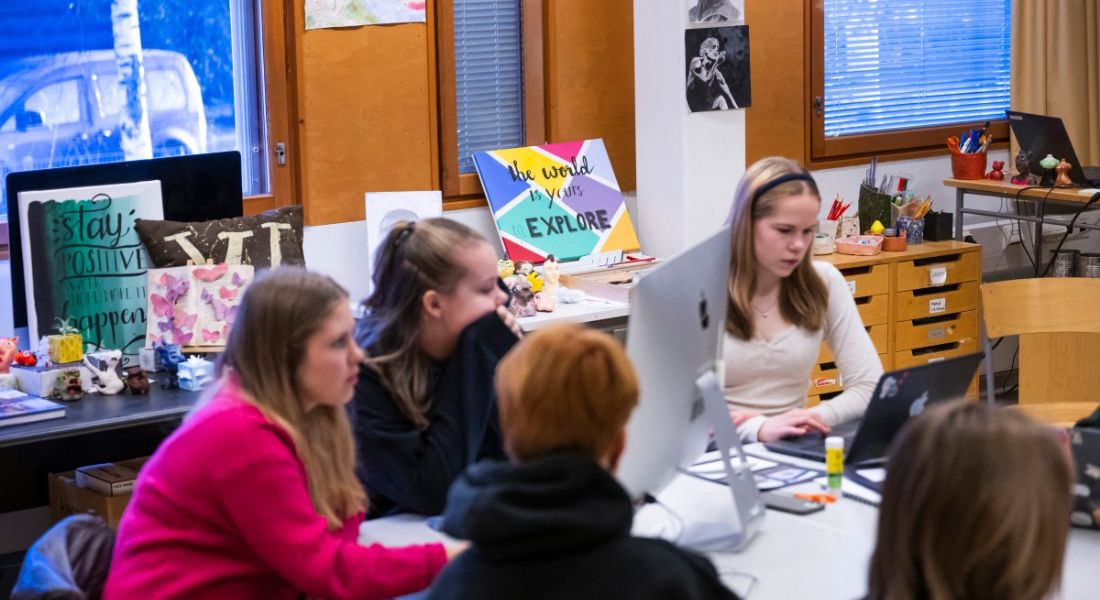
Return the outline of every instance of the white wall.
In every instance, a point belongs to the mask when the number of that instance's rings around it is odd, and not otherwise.
[[[684,3],[635,0],[634,23],[635,98],[637,164],[637,208],[635,214],[643,252],[661,257],[667,257],[713,232],[724,223],[736,184],[744,170],[744,112],[739,110],[690,113],[685,100],[684,33],[687,23]]]

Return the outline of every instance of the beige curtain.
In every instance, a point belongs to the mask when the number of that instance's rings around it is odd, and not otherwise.
[[[1100,165],[1100,0],[1011,0],[1011,105],[1014,110],[1062,117],[1079,159],[1085,165]],[[1019,149],[1013,140],[1012,155]]]

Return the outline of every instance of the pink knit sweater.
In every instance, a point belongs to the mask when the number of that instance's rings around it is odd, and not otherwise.
[[[446,562],[444,547],[438,544],[402,548],[364,547],[355,543],[362,514],[348,519],[340,531],[330,531],[308,496],[306,473],[285,430],[267,420],[256,407],[242,401],[234,385],[228,384],[203,408],[171,435],[142,470],[132,499],[121,522],[105,594],[105,599],[159,598],[294,599],[302,594],[334,600],[346,598],[384,598],[411,593],[427,587]]]

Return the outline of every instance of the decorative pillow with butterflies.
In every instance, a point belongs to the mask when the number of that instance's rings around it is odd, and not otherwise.
[[[226,263],[230,265],[246,264],[261,269],[281,265],[305,265],[302,246],[303,234],[303,213],[300,204],[266,211],[257,215],[200,222],[186,222],[139,219],[135,221],[135,229],[146,249],[154,266],[159,268]]]
[[[223,264],[211,266],[187,266],[148,270],[147,287],[148,296],[146,346],[162,343],[177,344],[181,346],[224,346],[236,316],[244,289],[253,279],[254,267],[250,265],[229,265]]]

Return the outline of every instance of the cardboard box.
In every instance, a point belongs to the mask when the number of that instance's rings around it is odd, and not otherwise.
[[[75,473],[77,484],[84,488],[91,489],[107,496],[113,496],[129,494],[132,490],[137,476],[136,470],[113,463],[103,463],[105,464],[90,465],[78,468]]]
[[[636,278],[650,268],[656,266],[656,261],[640,263],[627,263],[578,274],[562,274],[560,278],[560,285],[570,288],[582,290],[588,294],[607,300],[622,302],[629,302]]]
[[[105,496],[91,489],[83,488],[76,484],[74,471],[48,475],[49,501],[51,522],[55,523],[67,516],[74,514],[91,513],[102,517],[111,527],[116,528],[131,497],[129,493],[117,496]],[[146,457],[124,461],[114,463],[137,471],[147,461]]]

